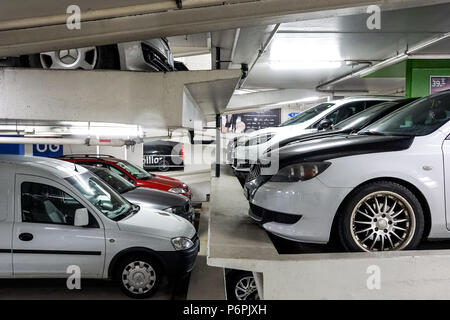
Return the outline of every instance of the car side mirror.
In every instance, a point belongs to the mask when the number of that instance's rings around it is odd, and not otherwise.
[[[79,227],[83,227],[89,225],[89,214],[87,209],[85,208],[78,208],[80,209],[76,209],[75,213],[74,222],[74,226]]]
[[[320,121],[318,127],[319,130],[327,130],[331,128],[332,124],[331,120],[327,119],[324,119]]]

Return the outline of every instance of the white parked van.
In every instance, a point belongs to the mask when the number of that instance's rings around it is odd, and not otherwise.
[[[169,213],[136,206],[130,203],[97,177],[81,166],[63,161],[45,158],[18,156],[0,156],[0,260],[0,278],[34,277],[39,278],[55,278],[68,277],[67,271],[69,266],[76,266],[80,268],[82,278],[118,279],[122,289],[127,295],[137,298],[147,297],[156,291],[163,276],[176,277],[188,272],[192,269],[199,249],[199,241],[194,228],[187,220]]]

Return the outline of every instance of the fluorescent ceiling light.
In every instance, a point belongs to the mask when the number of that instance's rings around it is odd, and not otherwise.
[[[270,68],[276,70],[290,70],[294,69],[298,70],[325,69],[334,69],[342,67],[342,62],[338,61],[308,61],[295,61],[291,62],[287,61],[270,61]]]
[[[287,101],[281,102],[274,104],[274,106],[283,105],[299,103],[306,102],[313,102],[318,100],[322,98],[326,98],[327,97],[313,96],[312,97],[308,97],[300,99]]]
[[[269,59],[270,66],[274,69],[332,69],[341,67],[345,60],[341,55],[339,43],[336,38],[325,38],[289,37],[278,35],[276,39],[271,43]]]

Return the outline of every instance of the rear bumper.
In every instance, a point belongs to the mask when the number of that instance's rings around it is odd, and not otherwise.
[[[187,250],[179,251],[171,251],[159,252],[159,254],[163,260],[165,264],[165,269],[168,276],[177,277],[181,277],[192,270],[195,264],[196,259],[200,248],[200,242],[198,237],[196,236],[194,240],[194,247]]]

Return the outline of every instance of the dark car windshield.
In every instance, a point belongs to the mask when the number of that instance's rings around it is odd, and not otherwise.
[[[136,188],[133,184],[120,176],[106,169],[90,168],[86,168],[89,170],[99,177],[101,179],[111,187],[115,190],[122,194],[132,190]]]
[[[326,110],[334,105],[333,103],[322,103],[324,104],[319,104],[318,106],[311,108],[303,112],[279,125],[280,127],[292,125],[302,123],[313,118]]]
[[[386,114],[393,110],[395,110],[396,102],[384,102],[379,104],[378,104],[369,108],[346,119],[340,122],[333,127],[333,129],[338,130],[357,130],[363,128],[370,123],[380,115],[380,113]]]
[[[89,172],[84,172],[84,173],[65,178],[73,186],[90,202],[102,213],[108,218],[117,221],[132,213],[133,207],[130,203],[123,198],[100,179]]]
[[[116,163],[117,165],[118,166],[126,171],[130,174],[136,179],[141,180],[148,180],[154,177],[153,176],[153,175],[142,169],[126,161],[123,161],[123,160]]]
[[[412,136],[422,136],[430,134],[447,122],[450,118],[450,91],[446,91],[441,93],[435,94],[418,100],[405,106],[402,108],[386,116],[369,126],[359,132],[359,134],[399,135]]]

